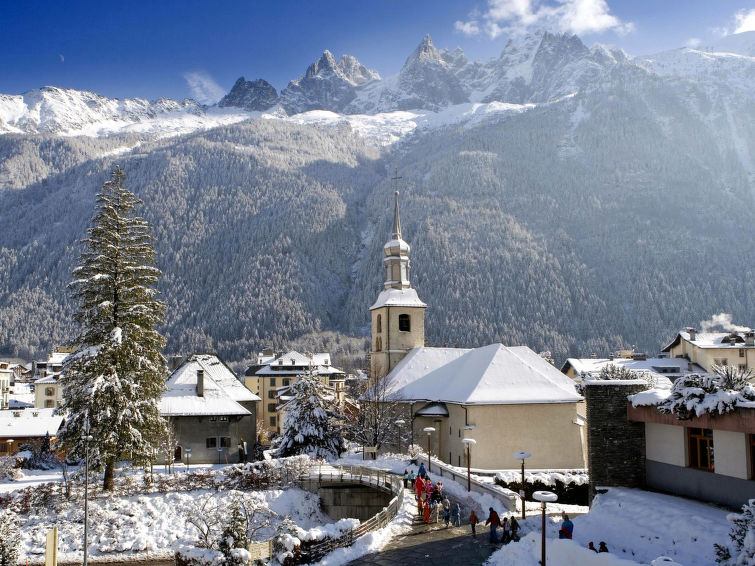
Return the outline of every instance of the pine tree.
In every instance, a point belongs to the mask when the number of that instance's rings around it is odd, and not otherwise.
[[[62,382],[64,390],[62,410],[67,413],[67,424],[59,439],[59,446],[71,454],[83,457],[84,449],[83,433],[88,424],[93,439],[89,443],[90,467],[104,471],[104,489],[113,490],[115,463],[125,458],[136,464],[146,464],[166,428],[158,407],[167,374],[166,362],[161,353],[166,341],[154,328],[164,320],[164,304],[156,299],[156,285],[160,272],[154,265],[155,253],[149,224],[134,213],[141,202],[124,186],[125,174],[115,165],[110,180],[103,185],[97,197],[96,209],[70,286],[79,305],[75,317],[81,328],[76,344],[77,350],[65,360]]]
[[[335,400],[334,395],[328,394],[317,376],[309,372],[304,374],[290,387],[289,394],[294,397],[285,405],[285,411],[282,435],[277,444],[278,448],[277,453],[279,457],[301,454],[306,454],[316,458],[336,458],[345,450],[341,427],[336,421],[331,409]]]
[[[6,509],[0,517],[0,566],[17,566],[19,555],[19,551],[20,535],[18,530],[16,514],[11,511]]]
[[[245,549],[249,543],[247,535],[247,521],[238,502],[233,502],[230,509],[230,517],[228,522],[222,532],[218,546],[219,550],[225,555],[227,564],[236,564],[239,562],[233,558],[232,549]]]

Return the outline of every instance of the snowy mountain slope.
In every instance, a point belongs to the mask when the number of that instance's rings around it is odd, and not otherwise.
[[[181,102],[169,99],[160,99],[152,102],[142,99],[110,99],[90,92],[52,87],[44,87],[18,95],[0,95],[0,133],[46,134],[99,136],[130,132],[151,133],[161,136],[170,136],[232,123],[247,119],[252,115],[247,112],[234,109],[205,108],[189,98]]]

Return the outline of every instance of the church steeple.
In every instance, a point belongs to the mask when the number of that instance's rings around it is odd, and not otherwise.
[[[385,244],[384,249],[385,256],[383,260],[386,275],[384,286],[385,289],[407,289],[411,287],[409,279],[409,266],[410,268],[409,256],[410,246],[402,239],[398,200],[399,192],[395,190],[395,201],[392,239]]]
[[[416,292],[411,286],[409,278],[409,259],[410,245],[402,238],[398,198],[400,193],[395,190],[394,214],[391,238],[384,246],[383,268],[385,275],[384,289],[370,309],[372,321],[372,346],[370,355],[371,377],[376,380],[388,374],[411,349],[424,346],[424,311],[427,305],[420,300]],[[396,174],[392,180],[396,181],[401,178]]]

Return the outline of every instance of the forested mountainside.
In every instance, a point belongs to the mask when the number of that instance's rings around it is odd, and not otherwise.
[[[230,361],[249,360],[261,347],[297,344],[315,349],[319,340],[353,360],[368,331],[368,309],[382,287],[382,247],[389,235],[392,212],[392,172],[399,168],[403,235],[411,245],[412,283],[428,306],[426,330],[429,345],[479,346],[494,341],[551,351],[558,362],[568,355],[604,354],[627,345],[653,352],[681,326],[695,324],[716,312],[729,312],[739,324],[751,323],[754,305],[751,261],[755,227],[755,112],[739,66],[731,85],[690,78],[689,52],[639,64],[619,58],[599,68],[600,49],[584,50],[567,37],[572,66],[585,69],[573,94],[562,96],[563,84],[540,89],[512,112],[491,112],[418,128],[393,145],[379,146],[358,127],[363,118],[333,119],[309,126],[304,118],[249,115],[250,120],[167,138],[134,131],[99,137],[65,137],[52,133],[10,133],[0,138],[0,353],[37,357],[74,335],[66,286],[93,209],[95,194],[115,161],[127,172],[126,185],[144,200],[143,215],[154,225],[166,319],[167,351],[214,350]],[[560,64],[553,38],[541,38],[542,64]],[[517,74],[505,92],[527,93],[529,88]],[[559,95],[544,102],[527,102],[548,92]],[[446,71],[458,61],[442,51]],[[426,56],[419,50],[407,63],[415,66]],[[683,73],[669,71],[681,56]],[[530,78],[550,75],[540,67]],[[509,59],[521,52],[507,47]],[[649,67],[663,64],[663,74]],[[471,107],[460,105],[459,117]]]

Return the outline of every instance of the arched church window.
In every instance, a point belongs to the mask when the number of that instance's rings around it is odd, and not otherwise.
[[[404,332],[410,332],[410,316],[407,314],[402,314],[398,316],[399,327],[399,331]]]
[[[376,340],[376,351],[381,351],[382,349],[382,339],[379,335]]]
[[[376,332],[378,333],[382,332],[382,318],[380,314],[378,314],[376,320]]]

